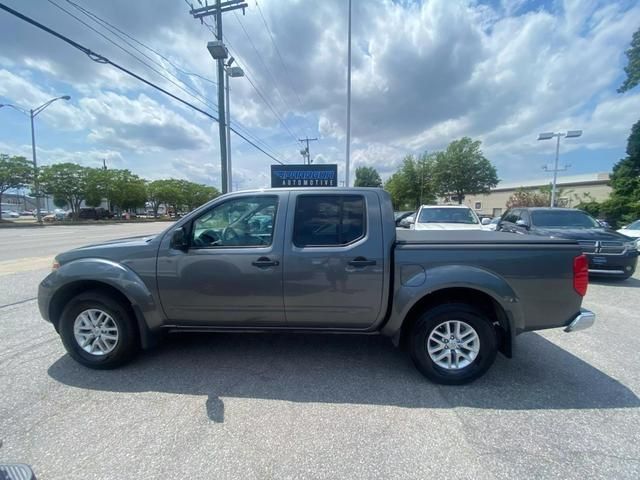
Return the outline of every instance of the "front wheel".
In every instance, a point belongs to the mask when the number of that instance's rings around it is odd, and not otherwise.
[[[135,320],[129,312],[125,305],[99,291],[90,291],[82,293],[71,299],[64,309],[60,319],[59,332],[66,350],[72,358],[85,366],[95,369],[110,369],[122,365],[132,358],[139,348]]]
[[[413,361],[420,372],[430,380],[440,384],[456,385],[468,383],[482,376],[494,362],[497,351],[497,341],[495,332],[490,320],[479,310],[467,304],[446,304],[427,311],[417,320],[412,329],[410,343],[410,353]]]

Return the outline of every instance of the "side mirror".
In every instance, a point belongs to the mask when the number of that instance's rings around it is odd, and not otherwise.
[[[491,222],[491,220],[492,219],[484,217],[486,218],[482,218],[481,223],[483,225],[489,225]]]
[[[516,221],[516,225],[520,227],[524,228],[528,230],[530,227],[528,223],[521,219]]]
[[[187,237],[183,227],[175,229],[172,233],[170,244],[170,248],[180,250],[188,250],[188,244]]]

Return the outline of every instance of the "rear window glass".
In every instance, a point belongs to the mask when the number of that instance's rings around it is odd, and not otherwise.
[[[420,213],[418,220],[418,223],[445,223],[468,224],[478,224],[478,220],[475,214],[468,208],[423,208]]]
[[[294,221],[293,244],[298,247],[315,246],[335,246],[346,245],[364,236],[365,230],[365,204],[364,197],[356,195],[303,195],[297,198]]]
[[[538,227],[557,228],[600,228],[600,225],[590,216],[580,211],[552,210],[546,210],[544,211],[533,211],[531,214],[533,224]]]

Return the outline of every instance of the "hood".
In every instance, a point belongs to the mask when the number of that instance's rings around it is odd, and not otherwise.
[[[483,230],[481,224],[473,224],[451,223],[416,223],[414,226],[414,230]]]
[[[536,234],[554,237],[555,238],[562,238],[578,240],[609,241],[619,241],[623,242],[630,241],[630,238],[623,235],[612,230],[595,228],[586,229],[544,228],[535,228],[534,230]]]
[[[640,230],[619,229],[617,232],[633,239],[636,239],[640,238]]]
[[[56,258],[60,263],[64,263],[81,258],[94,257],[104,258],[116,261],[126,258],[134,252],[139,252],[143,249],[152,248],[149,244],[158,235],[145,235],[143,236],[138,236],[112,240],[95,244],[80,247],[67,251],[56,256]]]
[[[134,246],[142,245],[147,243],[158,235],[141,235],[139,236],[128,237],[124,238],[111,240],[95,244],[88,245],[76,248],[75,250],[81,250],[112,245],[127,246],[129,245]]]

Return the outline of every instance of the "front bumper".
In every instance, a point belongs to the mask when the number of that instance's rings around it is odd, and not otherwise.
[[[51,300],[53,296],[53,291],[51,287],[50,277],[54,274],[50,274],[42,280],[38,287],[38,291],[37,300],[39,310],[41,315],[45,321],[51,322],[51,319],[49,317],[49,309]]]
[[[595,323],[596,317],[595,313],[590,311],[586,309],[581,309],[580,313],[565,327],[564,331],[568,333],[586,329],[591,327]]]
[[[630,276],[635,272],[638,259],[638,251],[618,255],[610,254],[598,254],[586,253],[589,264],[589,274],[594,275],[621,276]]]

